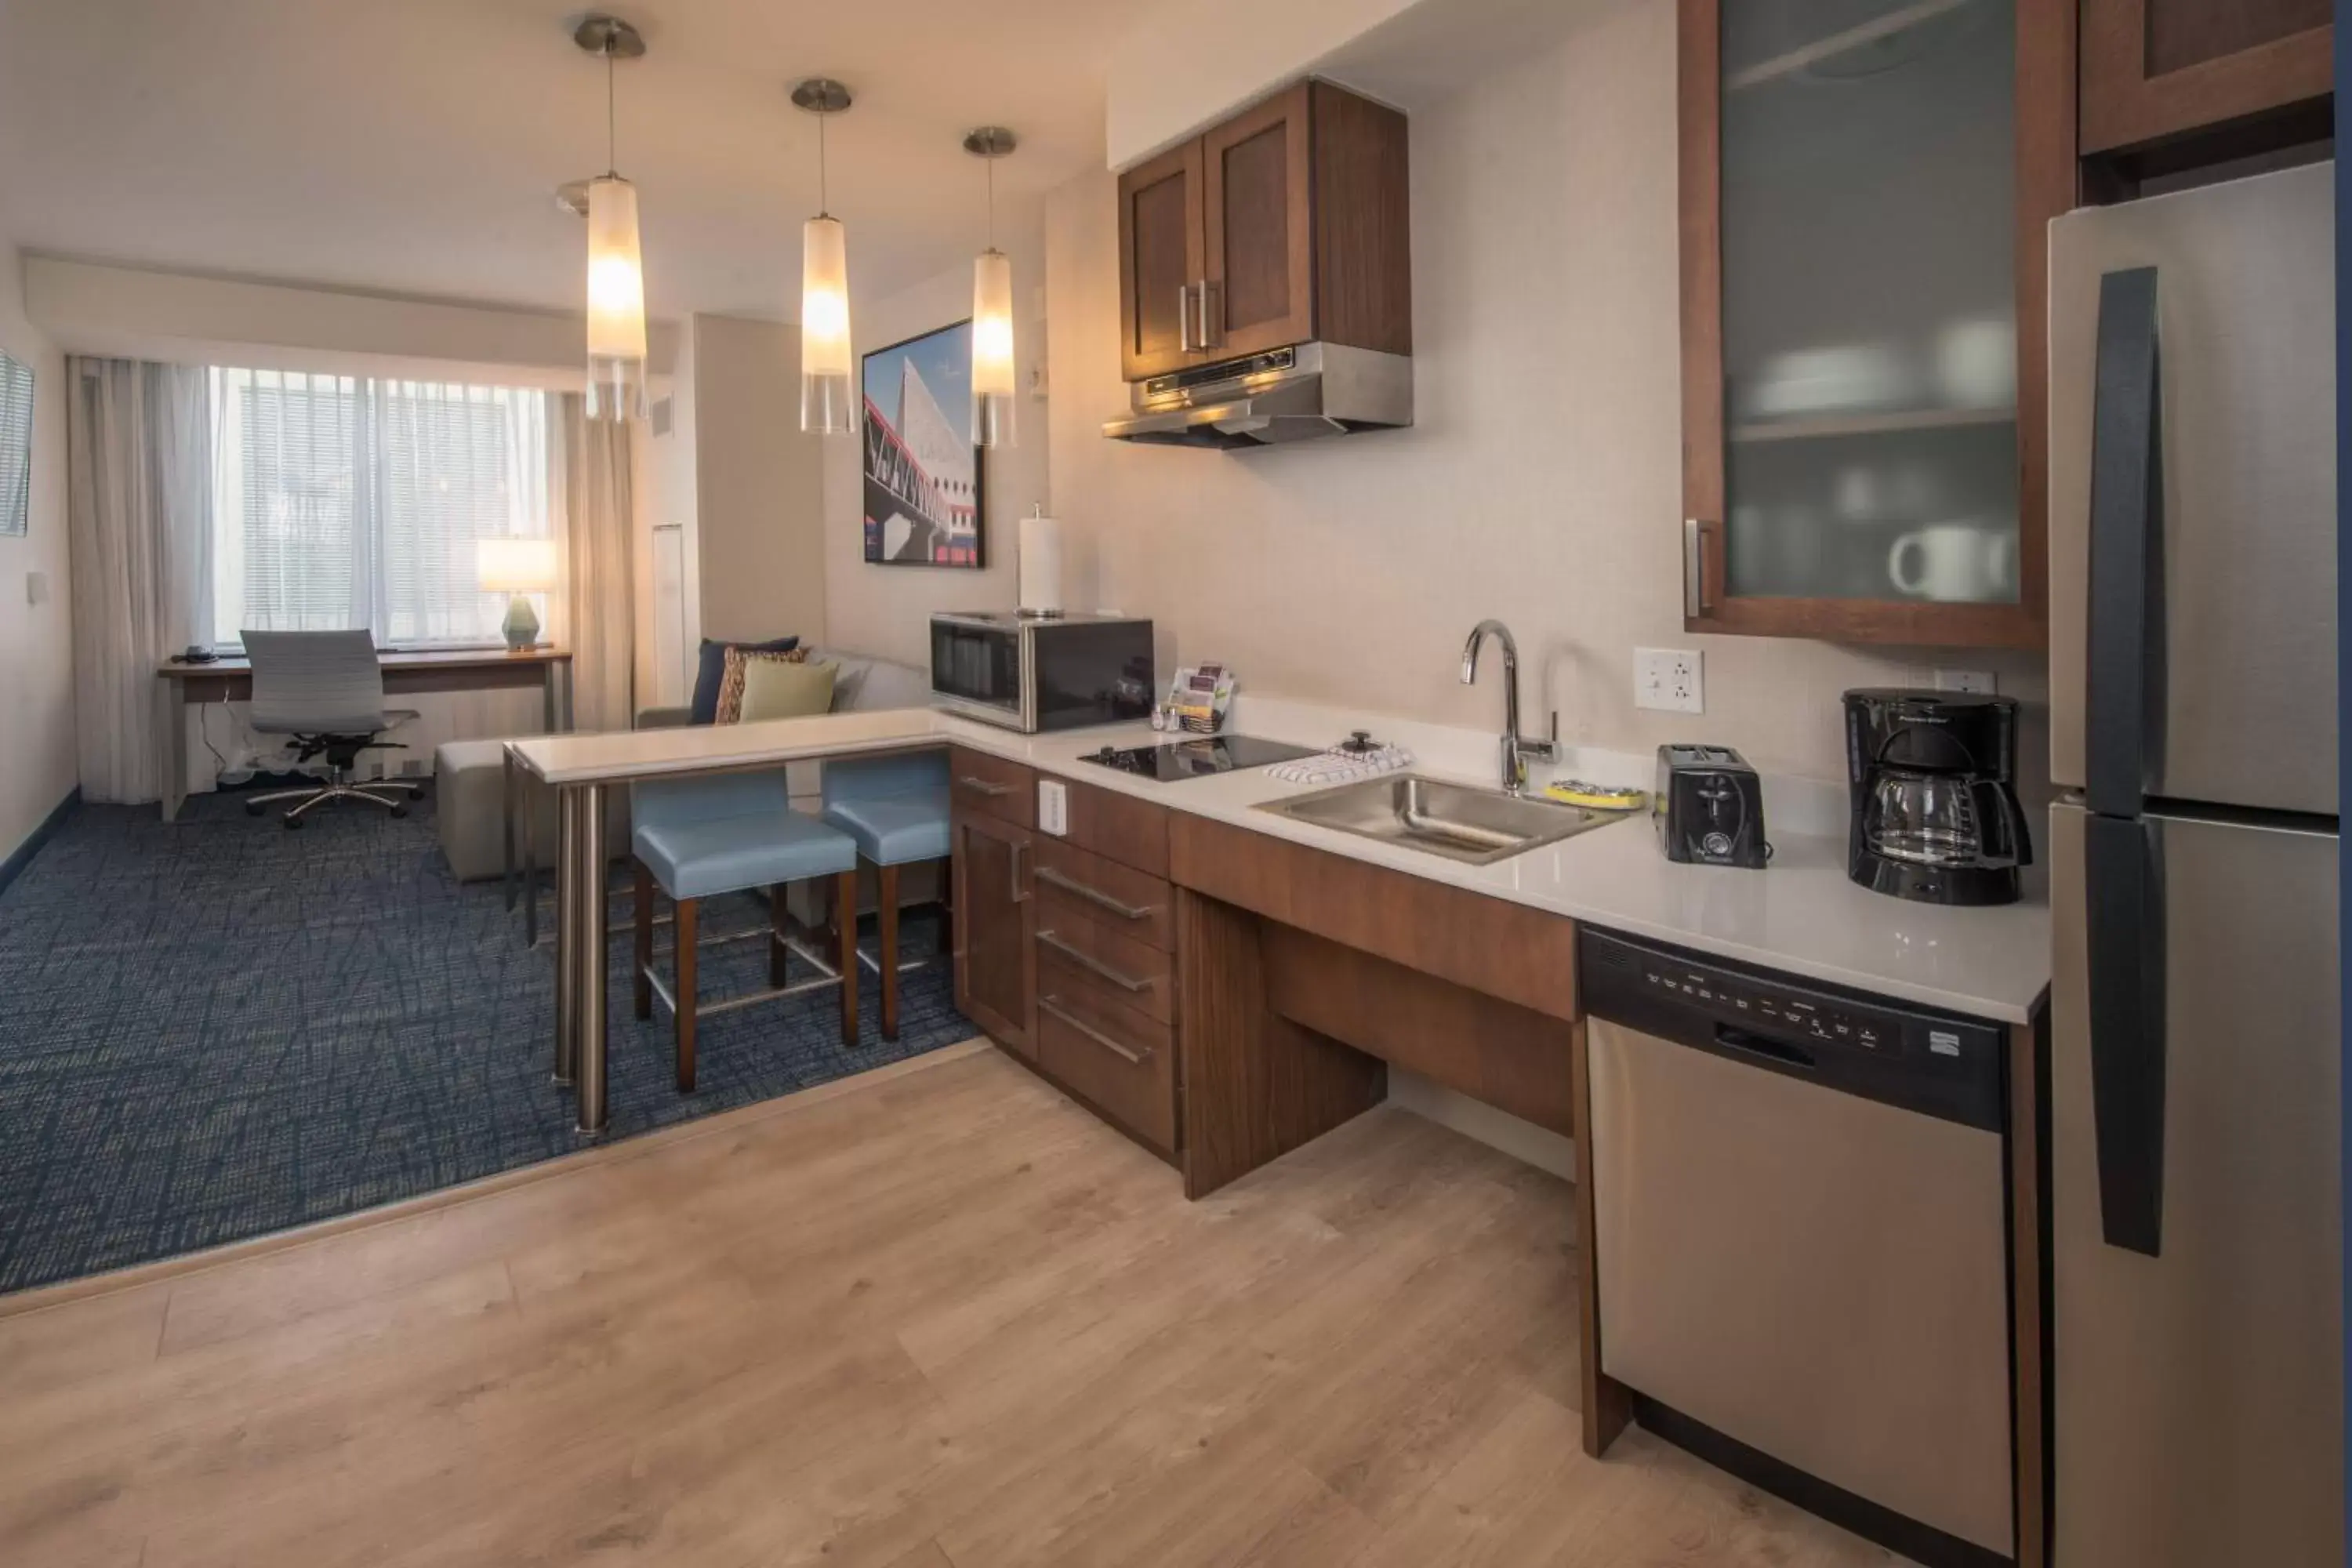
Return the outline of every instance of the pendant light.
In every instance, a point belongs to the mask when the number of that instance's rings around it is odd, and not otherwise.
[[[636,195],[633,184],[617,174],[614,68],[619,58],[640,58],[646,50],[641,36],[630,24],[609,16],[591,15],[580,23],[572,37],[579,48],[602,58],[607,68],[608,172],[586,183],[587,254],[586,305],[588,382],[585,406],[587,418],[617,422],[646,416],[646,330]]]
[[[986,447],[1010,447],[1015,443],[1014,397],[1015,382],[1012,270],[1009,258],[995,247],[993,237],[993,162],[1011,153],[1018,143],[1013,132],[1002,127],[989,126],[972,131],[963,141],[964,150],[986,162],[988,168],[988,246],[975,259],[971,351],[971,437],[976,446]]]
[[[853,98],[844,84],[827,78],[813,78],[800,82],[791,93],[793,104],[818,117],[820,212],[804,222],[801,321],[802,361],[801,424],[803,431],[829,435],[852,433],[858,426],[852,386],[852,358],[845,226],[828,212],[824,128],[827,118],[850,109]]]

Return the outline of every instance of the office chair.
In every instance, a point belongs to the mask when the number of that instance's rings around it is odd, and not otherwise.
[[[387,778],[362,787],[348,782],[348,772],[364,749],[404,749],[378,739],[398,722],[417,717],[415,710],[384,709],[382,669],[369,631],[244,632],[241,638],[251,667],[252,690],[248,724],[256,733],[286,735],[300,763],[324,754],[329,771],[325,784],[253,795],[245,803],[248,815],[258,816],[268,805],[287,799],[300,802],[282,814],[287,828],[299,828],[305,813],[326,802],[340,799],[362,800],[386,807],[394,817],[406,816],[405,795],[417,794],[419,784]]]

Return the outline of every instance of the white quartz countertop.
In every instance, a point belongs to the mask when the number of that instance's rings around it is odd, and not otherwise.
[[[1643,814],[1488,866],[1475,866],[1255,810],[1260,805],[1323,787],[1283,783],[1260,768],[1161,784],[1080,761],[1099,748],[1168,741],[1142,723],[1029,736],[929,710],[900,710],[692,729],[539,738],[513,743],[525,768],[553,784],[607,782],[954,742],[1058,775],[1429,879],[1587,921],[1604,929],[1990,1020],[2026,1024],[2048,985],[2050,926],[2045,877],[2029,872],[2023,902],[1992,909],[1948,909],[1868,892],[1847,879],[1843,834],[1828,832],[1818,810],[1770,828],[1773,862],[1762,871],[1669,863]],[[1326,743],[1348,733],[1347,717],[1267,704],[1234,730],[1305,744]],[[1431,745],[1425,731],[1412,741],[1422,759],[1413,771],[1486,788],[1495,781],[1464,764],[1465,752]],[[1768,821],[1777,809],[1768,780]]]

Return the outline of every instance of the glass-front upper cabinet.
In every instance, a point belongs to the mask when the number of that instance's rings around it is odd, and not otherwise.
[[[2044,234],[2048,218],[2074,205],[2073,4],[2056,0],[1680,0],[1685,618],[1689,629],[1917,645],[2039,647],[2043,639]]]

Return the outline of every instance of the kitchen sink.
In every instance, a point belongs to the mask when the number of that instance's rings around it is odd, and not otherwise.
[[[1475,865],[1493,863],[1622,819],[1623,812],[1602,812],[1533,797],[1520,797],[1411,773],[1383,775],[1256,806],[1259,810]]]

